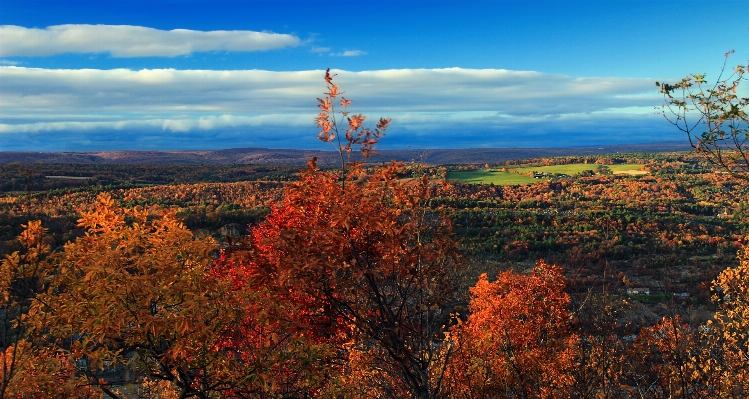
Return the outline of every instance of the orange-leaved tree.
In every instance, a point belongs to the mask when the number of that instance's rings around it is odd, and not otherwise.
[[[450,337],[455,346],[454,354],[449,364],[448,373],[451,390],[467,398],[505,397],[518,398],[560,398],[569,397],[569,390],[573,384],[571,372],[576,360],[576,337],[571,328],[568,310],[569,298],[564,291],[566,283],[561,268],[539,261],[530,274],[520,274],[509,271],[500,273],[495,282],[490,282],[486,275],[482,275],[475,287],[471,288],[471,297],[467,319],[454,326],[450,331]]]
[[[176,218],[174,212],[157,209],[126,209],[119,207],[109,195],[105,193],[99,196],[96,210],[83,214],[78,224],[86,230],[85,236],[65,245],[64,250],[55,257],[56,273],[49,289],[41,298],[37,316],[48,321],[48,333],[56,339],[57,347],[70,353],[78,362],[80,375],[85,376],[90,384],[113,398],[124,397],[111,385],[110,376],[135,380],[145,376],[170,382],[180,397],[204,397],[231,386],[235,378],[225,356],[210,349],[219,340],[221,330],[235,320],[235,312],[218,299],[224,297],[230,286],[209,276],[208,269],[214,259],[215,243],[211,238],[196,237]]]
[[[401,391],[420,398],[438,396],[445,355],[440,345],[455,289],[454,269],[458,258],[457,242],[452,238],[449,219],[427,207],[427,200],[440,187],[426,178],[401,180],[397,176],[403,167],[395,162],[367,169],[360,163],[346,163],[346,155],[358,148],[366,159],[389,124],[389,119],[381,119],[373,131],[364,127],[364,116],[350,114],[344,109],[352,102],[342,97],[329,70],[325,76],[328,90],[325,98],[319,100],[320,113],[316,121],[321,130],[319,138],[324,141],[340,140],[337,149],[341,157],[341,170],[320,172],[313,159],[298,181],[289,185],[284,198],[244,243],[226,251],[224,258],[241,268],[244,289],[265,293],[292,310],[277,318],[287,323],[286,329],[335,349],[335,356],[319,359],[331,364],[329,379],[344,382],[351,373],[387,375],[391,392]],[[375,363],[361,361],[372,358],[363,355],[373,351],[388,360]],[[336,100],[344,110],[336,114]]]
[[[56,350],[50,346],[45,333],[49,326],[46,319],[36,317],[36,311],[39,306],[38,295],[44,292],[54,271],[54,267],[47,259],[51,252],[50,246],[45,240],[46,229],[43,228],[40,221],[29,221],[18,238],[23,248],[23,252],[18,251],[6,256],[0,265],[0,334],[0,398],[88,397],[93,394],[85,387],[85,382],[76,378],[72,360],[66,353]]]
[[[367,128],[364,124],[366,117],[362,114],[351,115],[347,108],[352,102],[344,97],[338,86],[332,82],[335,74],[331,75],[329,68],[324,77],[327,87],[324,98],[318,98],[318,107],[321,111],[316,119],[316,125],[322,129],[317,136],[322,142],[337,142],[336,150],[339,154],[341,163],[341,169],[345,171],[347,164],[350,160],[351,153],[357,146],[365,159],[375,154],[374,148],[381,138],[391,122],[391,118],[381,118],[376,125],[376,129]],[[336,111],[336,99],[341,96],[339,103],[342,110]],[[339,120],[337,113],[342,116]]]

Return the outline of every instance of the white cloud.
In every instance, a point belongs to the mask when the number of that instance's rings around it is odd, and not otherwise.
[[[180,143],[164,139],[174,134],[188,135],[192,141],[186,144],[194,148],[204,140],[215,149],[218,135],[244,136],[238,132],[276,132],[257,136],[266,141],[297,134],[314,141],[316,100],[326,90],[322,70],[282,72],[254,70],[231,71],[162,69],[146,70],[112,69],[57,70],[6,66],[0,69],[0,148],[27,148],[18,143],[44,134],[97,136],[116,133],[133,141],[138,137],[151,142],[167,142],[173,148]],[[497,143],[497,133],[532,132],[538,137],[564,131],[567,136],[584,132],[594,135],[606,132],[606,139],[614,139],[618,130],[623,137],[641,137],[658,125],[658,119],[649,111],[662,101],[650,79],[616,78],[583,78],[524,71],[449,69],[412,69],[353,72],[337,70],[334,80],[353,102],[349,111],[365,113],[371,121],[381,117],[393,117],[393,126],[385,142],[430,146],[428,142],[406,141],[404,137],[417,137],[434,141],[438,136],[424,132],[443,132],[447,140],[463,140],[467,143]],[[221,141],[223,147],[240,147],[247,143]],[[554,137],[561,143],[564,137]]]
[[[20,65],[20,62],[9,60],[0,60],[0,65],[13,66]]]
[[[656,109],[652,106],[633,106],[629,107],[625,107],[613,108],[593,112],[596,113],[622,114],[652,114],[656,113]]]
[[[153,118],[129,119],[109,121],[68,121],[9,124],[0,123],[0,133],[28,133],[70,131],[117,130],[142,129],[161,130],[167,132],[185,132],[198,130],[203,131],[226,128],[270,126],[302,126],[309,125],[315,119],[315,114],[295,114],[291,115],[273,114],[274,115],[244,116],[226,115],[194,117],[181,116],[172,118]]]
[[[299,45],[301,40],[293,35],[268,32],[244,31],[199,31],[183,29],[177,29],[166,31],[147,27],[124,25],[101,25],[67,24],[52,26],[42,29],[8,25],[0,25],[0,56],[46,56],[65,53],[109,53],[114,57],[173,56],[186,55],[196,52],[220,51],[242,52],[267,50]]]
[[[310,52],[315,53],[326,53],[330,51],[332,49],[328,47],[323,47],[315,46],[317,47],[312,47],[310,50]]]
[[[317,98],[325,91],[323,70],[282,72],[251,70],[232,71],[153,69],[136,70],[123,69],[101,70],[90,69],[72,70],[11,67],[0,67],[0,118],[23,114],[45,114],[75,113],[86,115],[107,113],[152,114],[198,113],[215,114],[264,114],[314,111]],[[520,71],[449,68],[365,71],[361,72],[336,71],[335,81],[345,92],[346,97],[354,100],[351,110],[367,112],[423,112],[492,111],[515,116],[594,112],[625,107],[650,106],[661,102],[650,79],[606,78],[582,78]]]
[[[345,50],[347,51],[336,53],[332,53],[329,55],[333,56],[350,57],[354,57],[364,55],[368,54],[367,53],[363,51],[359,50]]]

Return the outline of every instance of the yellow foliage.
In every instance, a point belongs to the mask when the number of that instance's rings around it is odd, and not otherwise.
[[[715,322],[710,325],[716,334],[721,334],[715,339],[723,345],[724,357],[724,365],[723,383],[728,386],[735,387],[749,391],[749,247],[744,247],[738,252],[739,266],[724,270],[714,282],[716,294],[714,299],[720,303],[720,307],[715,316]]]
[[[222,325],[221,316],[231,316],[232,312],[219,306],[218,298],[223,296],[222,286],[209,278],[208,270],[217,246],[212,238],[195,237],[175,216],[175,212],[158,209],[124,209],[117,206],[108,194],[100,194],[96,210],[82,215],[78,225],[86,229],[86,235],[67,245],[55,260],[59,272],[52,283],[51,291],[42,298],[48,306],[39,315],[50,320],[50,333],[62,342],[73,339],[70,349],[75,356],[87,362],[86,371],[92,381],[98,381],[96,374],[114,367],[137,367],[139,372],[148,375],[158,374],[182,386],[191,386],[196,378],[207,378],[205,374],[214,371],[209,365],[221,364],[212,358],[218,354],[207,350],[216,340]]]

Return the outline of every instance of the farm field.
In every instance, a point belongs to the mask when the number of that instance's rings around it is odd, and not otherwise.
[[[503,172],[480,170],[475,171],[450,171],[447,175],[447,180],[459,181],[467,183],[484,184],[506,185],[523,184],[532,183],[538,180],[530,177],[507,172]]]
[[[526,184],[538,181],[532,177],[514,173],[497,171],[495,170],[477,170],[475,171],[450,171],[447,175],[447,180],[458,181],[474,184],[486,184],[505,185]],[[586,170],[596,170],[600,164],[588,164],[579,163],[575,164],[513,168],[517,172],[522,173],[539,172],[537,173],[563,174],[574,175]],[[621,174],[636,175],[647,174],[647,172],[642,170],[643,164],[618,164],[616,165],[605,165],[615,174]]]
[[[579,173],[586,170],[596,170],[600,164],[587,164],[577,163],[575,164],[543,166],[539,166],[519,168],[515,168],[512,170],[522,173],[535,171],[541,173],[562,173],[571,175]],[[633,171],[639,171],[643,165],[639,164],[616,164],[614,165],[601,165],[607,167],[614,173],[619,173]]]

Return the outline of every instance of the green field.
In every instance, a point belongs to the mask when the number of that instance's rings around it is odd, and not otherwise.
[[[455,180],[470,183],[477,183],[501,185],[526,184],[539,181],[531,177],[513,173],[494,171],[478,170],[476,171],[450,171],[447,175],[447,180]],[[570,164],[566,165],[560,165],[537,167],[516,168],[515,170],[521,173],[529,173],[534,171],[540,173],[561,174],[574,175],[586,170],[597,171],[598,164]],[[639,164],[618,164],[616,165],[605,165],[614,173],[629,173],[637,174],[646,172],[640,170],[643,165]]]
[[[566,165],[558,165],[538,167],[534,167],[516,168],[515,170],[522,173],[535,171],[539,173],[561,173],[571,175],[579,173],[585,170],[591,170],[596,171],[598,164],[570,164]],[[619,164],[615,165],[605,165],[614,173],[621,172],[636,171],[640,170],[643,165],[639,164]]]
[[[479,170],[477,171],[450,171],[447,175],[447,180],[456,180],[468,183],[481,183],[488,184],[493,183],[496,185],[503,185],[524,184],[536,182],[539,180],[533,178],[521,175],[505,172],[488,171],[484,170]]]

